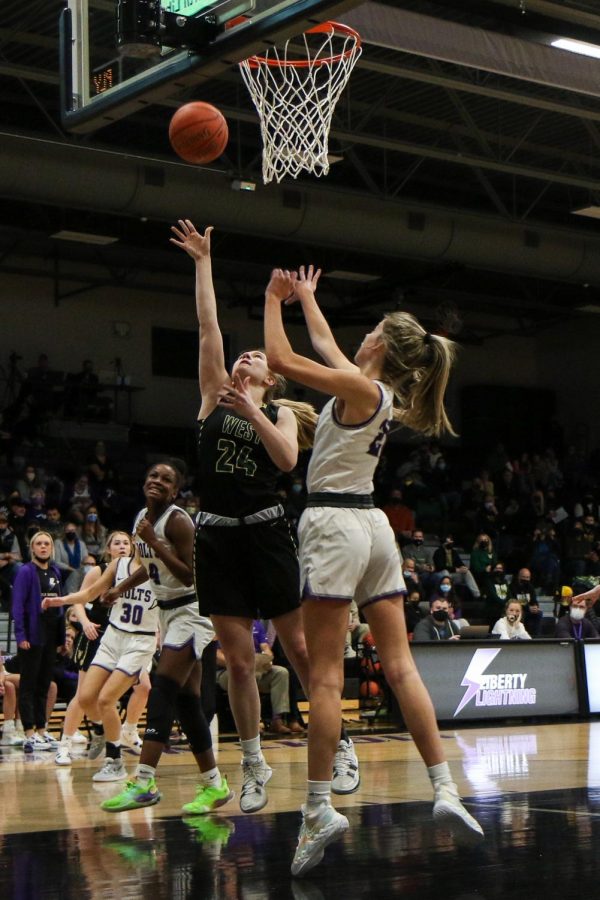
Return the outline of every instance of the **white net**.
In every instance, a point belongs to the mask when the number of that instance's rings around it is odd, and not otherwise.
[[[263,181],[266,185],[274,179],[279,182],[287,175],[295,178],[304,170],[319,176],[329,173],[328,140],[334,111],[340,96],[361,53],[360,38],[350,28],[332,23],[326,23],[307,32],[299,38],[288,40],[282,48],[271,47],[261,56],[255,56],[240,63],[240,70],[259,115],[263,147]]]

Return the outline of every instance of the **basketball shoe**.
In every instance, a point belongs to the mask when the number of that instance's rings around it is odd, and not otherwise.
[[[332,792],[336,794],[349,794],[354,792],[358,789],[360,782],[359,762],[352,741],[349,737],[347,740],[341,739],[338,744],[338,748],[335,755],[332,784]]]
[[[93,782],[104,782],[121,781],[127,779],[127,772],[122,759],[120,758],[115,759],[107,758],[104,763],[101,769],[94,774],[92,778]]]
[[[182,810],[185,815],[204,815],[224,805],[235,797],[234,792],[229,789],[227,781],[225,777],[221,775],[221,785],[218,787],[201,783],[197,785],[197,791],[195,799],[189,803],[183,805]]]
[[[117,812],[141,808],[153,805],[159,802],[162,796],[158,789],[155,781],[153,778],[146,782],[134,781],[128,781],[123,790],[117,795],[102,802],[100,807],[106,811]]]
[[[261,755],[242,759],[243,779],[243,785],[240,800],[240,808],[243,813],[250,813],[258,811],[264,807],[268,800],[265,786],[272,776],[272,770]]]
[[[325,848],[345,832],[349,826],[347,818],[339,813],[331,805],[327,805],[315,815],[307,817],[306,808],[302,807],[303,820],[299,836],[298,844],[291,868],[292,876],[302,876],[321,862],[324,855]]]
[[[446,828],[453,836],[457,844],[464,846],[472,846],[481,842],[484,838],[484,832],[480,825],[467,811],[461,803],[456,786],[452,784],[441,784],[435,790],[433,813],[433,817],[436,824]]]

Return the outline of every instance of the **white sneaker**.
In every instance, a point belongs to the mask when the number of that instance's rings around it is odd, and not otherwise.
[[[348,794],[352,793],[358,789],[360,782],[359,762],[354,747],[352,740],[348,737],[348,741],[341,739],[338,744],[338,748],[335,755],[332,784],[332,792],[336,794]]]
[[[127,779],[127,771],[121,758],[115,759],[107,758],[104,763],[101,769],[93,775],[93,782],[107,782],[122,781]]]
[[[29,754],[36,752],[43,752],[50,751],[56,748],[58,746],[57,742],[53,748],[51,742],[46,740],[39,732],[35,732],[31,737],[25,739],[23,743],[23,749],[24,753]]]
[[[88,752],[88,759],[93,760],[99,758],[105,750],[106,741],[104,733],[100,735],[96,734],[93,734],[90,742],[90,746]]]
[[[78,730],[69,738],[73,744],[87,745],[88,739],[84,734]]]
[[[302,808],[303,820],[300,831],[297,849],[291,867],[291,873],[295,876],[301,876],[320,863],[324,855],[325,848],[345,832],[349,826],[347,818],[328,805],[312,822],[307,819],[305,806]]]
[[[243,813],[250,813],[258,811],[266,805],[268,799],[265,786],[272,776],[272,770],[262,757],[242,759],[243,779],[243,785],[240,798],[240,808]]]
[[[24,735],[20,735],[17,731],[14,724],[14,720],[12,720],[4,723],[2,732],[2,736],[0,739],[0,746],[22,746],[24,739]]]
[[[357,654],[355,650],[353,649],[351,645],[346,645],[344,649],[344,659],[347,659],[356,658]]]
[[[58,751],[55,757],[55,764],[59,766],[69,766],[72,764],[71,745],[72,738],[63,738],[59,746]]]
[[[127,747],[132,750],[138,755],[140,755],[143,744],[143,742],[138,733],[137,727],[133,726],[134,727],[123,726],[121,733],[121,745]]]
[[[465,846],[472,846],[481,842],[484,838],[484,832],[480,825],[467,811],[461,803],[456,786],[452,784],[444,784],[435,789],[433,812],[433,817],[436,824],[446,828],[454,838],[457,844]]]
[[[59,743],[47,730],[41,734],[41,737],[48,746],[47,749],[51,750],[55,750],[59,747]]]

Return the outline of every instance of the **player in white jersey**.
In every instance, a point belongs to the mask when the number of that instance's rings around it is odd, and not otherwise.
[[[203,710],[201,694],[202,659],[212,661],[214,632],[210,619],[200,615],[193,585],[193,557],[194,523],[186,512],[174,504],[183,477],[173,461],[157,462],[148,471],[143,488],[147,505],[135,519],[135,545],[144,571],[150,578],[159,609],[159,624],[161,651],[148,703],[147,725],[139,763],[133,780],[129,781],[122,792],[102,803],[103,810],[117,812],[153,805],[162,798],[155,781],[156,770],[176,716],[188,739],[200,772],[196,798],[182,808],[185,814],[192,815],[207,814],[234,798],[215,761],[209,727]],[[122,592],[132,590],[142,576],[136,574],[107,593],[106,600],[119,602]],[[209,676],[214,684],[217,673],[213,670]]]
[[[123,595],[111,609],[107,628],[85,678],[80,695],[81,707],[93,722],[102,722],[105,738],[106,761],[103,766],[93,777],[94,781],[106,782],[123,780],[128,776],[121,757],[121,721],[117,705],[120,698],[134,685],[150,664],[155,651],[158,622],[158,608],[147,575],[140,565],[137,556],[116,557],[109,565],[101,577],[84,589],[59,599],[61,604],[85,604],[104,594],[113,586],[125,583],[133,573],[139,584],[123,591]],[[46,602],[50,606],[59,605],[56,599]]]
[[[483,839],[482,829],[463,807],[446,762],[431,700],[413,661],[408,644],[403,607],[404,586],[393,532],[383,511],[373,507],[373,475],[393,417],[417,431],[433,435],[452,430],[444,408],[444,395],[454,356],[454,345],[446,338],[428,333],[410,313],[390,313],[365,337],[352,363],[340,350],[316,302],[315,291],[320,274],[311,267],[297,274],[275,269],[266,290],[265,345],[270,369],[333,397],[320,413],[307,480],[308,500],[299,528],[304,623],[309,659],[311,712],[308,745],[308,788],[298,846],[292,866],[292,875],[303,875],[322,860],[326,846],[348,829],[348,820],[331,807],[331,782],[343,679],[343,655],[350,599],[354,596],[369,625],[388,683],[398,700],[405,721],[426,764],[434,791],[434,820],[448,828],[459,842],[470,843]],[[295,299],[301,303],[314,349],[326,361],[326,366],[294,353],[283,328],[281,303]]]

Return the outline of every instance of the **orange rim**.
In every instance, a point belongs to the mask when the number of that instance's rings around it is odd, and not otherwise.
[[[359,33],[349,26],[339,23],[329,21],[317,25],[307,30],[305,34],[322,33],[338,34],[354,39],[352,46],[343,52],[317,60],[288,60],[272,59],[264,56],[254,55],[248,58],[245,62],[252,68],[258,68],[263,65],[275,68],[307,68],[313,66],[319,66],[338,62],[342,59],[346,59],[353,55],[356,49],[361,47],[361,39]]]

